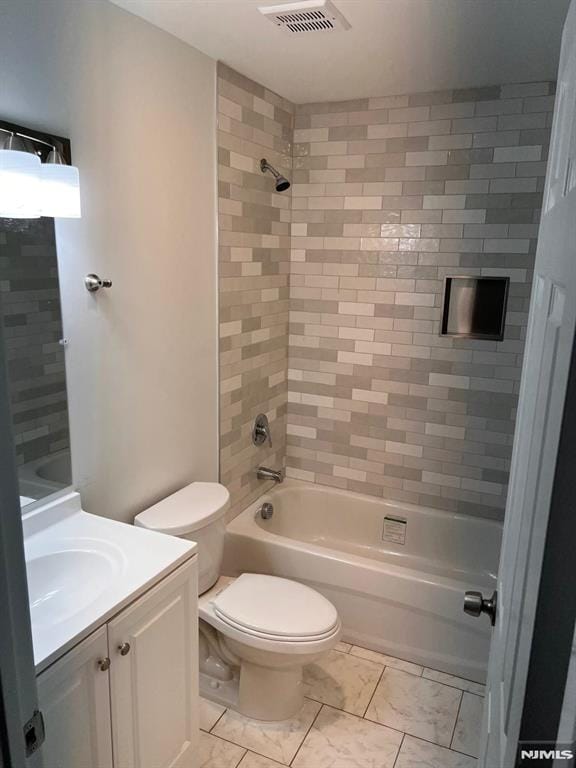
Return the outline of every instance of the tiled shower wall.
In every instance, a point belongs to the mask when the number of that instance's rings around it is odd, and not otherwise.
[[[0,301],[2,306],[7,353],[7,361],[14,436],[17,461],[19,466],[69,446],[67,402],[63,347],[58,343],[62,336],[62,325],[53,219],[42,218],[34,221],[13,223],[12,228],[6,226],[7,220],[0,219]]]
[[[223,65],[219,65],[219,125],[221,480],[231,489],[234,515],[267,487],[254,476],[258,465],[284,466],[290,476],[366,493],[486,517],[503,517],[525,331],[554,97],[553,83],[536,83],[296,106]],[[441,299],[445,275],[509,275],[511,282],[504,342],[440,338]],[[253,421],[259,411],[269,414],[273,429],[273,448],[255,448],[249,439]],[[263,155],[293,178],[289,193],[274,194],[272,177],[262,175],[257,164]]]
[[[284,466],[286,439],[290,242],[290,209],[291,193],[275,194],[273,177],[261,173],[258,162],[264,157],[289,176],[291,172],[291,145],[293,133],[293,105],[265,88],[220,64],[218,70],[218,120],[220,361],[220,477],[231,493],[233,515],[270,485],[256,479],[256,468],[261,465],[277,468]],[[250,438],[254,418],[261,412],[268,414],[272,430],[272,446],[254,447]]]
[[[491,518],[503,517],[526,323],[554,97],[552,83],[539,83],[298,106],[296,110],[293,187],[288,442],[289,475],[365,493]],[[441,299],[445,275],[509,275],[511,280],[504,342],[440,338]]]

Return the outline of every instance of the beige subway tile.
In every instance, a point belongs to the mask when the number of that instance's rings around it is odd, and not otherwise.
[[[427,423],[425,429],[426,434],[441,437],[457,439],[463,440],[465,437],[465,429],[461,427],[457,427],[432,423]]]
[[[450,134],[451,122],[450,120],[432,120],[428,121],[416,122],[408,124],[408,137],[423,136],[433,136]]]
[[[451,209],[449,210],[462,209],[465,207],[465,195],[425,195],[423,201],[424,209]]]
[[[447,151],[441,150],[425,150],[427,151],[406,152],[406,166],[437,166],[446,165],[448,155]]]
[[[333,472],[335,476],[342,477],[354,480],[362,481],[366,481],[366,472],[341,466],[334,466]]]
[[[310,143],[310,156],[346,155],[348,151],[348,146],[347,142],[314,142]]]
[[[344,197],[344,208],[348,210],[361,209],[359,210],[370,209],[382,209],[382,198],[378,196],[367,196],[363,197]]]
[[[390,109],[389,114],[389,119],[390,123],[407,122],[405,123],[419,121],[428,120],[430,116],[430,107],[426,106],[421,107],[409,107],[394,109]]]
[[[344,197],[312,197],[308,199],[308,207],[312,210],[339,210],[344,208]]]
[[[425,359],[430,359],[431,355],[431,351],[429,347],[423,347],[410,344],[393,344],[391,352],[394,356],[403,357]]]
[[[360,247],[362,250],[373,251],[397,251],[399,247],[399,238],[382,238],[384,237],[369,238],[363,237],[360,241]]]
[[[361,238],[343,237],[326,237],[324,240],[324,248],[330,250],[357,250],[360,248]]]
[[[314,428],[296,424],[288,424],[287,429],[287,434],[294,436],[307,438],[314,439],[317,437],[317,430]]]
[[[309,174],[311,183],[341,183],[345,182],[345,169],[323,169],[321,170],[310,170]]]
[[[435,485],[452,487],[453,488],[461,488],[461,479],[458,477],[435,472],[423,471],[422,474],[422,478],[423,482]]]
[[[327,183],[325,186],[325,196],[334,196],[338,197],[355,196],[359,196],[363,194],[363,185],[360,183],[354,183],[345,182],[341,183]]]
[[[378,139],[401,138],[408,136],[408,123],[396,123],[394,124],[390,124],[368,125],[367,134],[367,139]]]
[[[353,400],[357,400],[362,402],[377,403],[385,405],[388,401],[388,394],[385,392],[378,392],[370,390],[354,389],[352,391],[352,396]]]
[[[353,327],[344,327],[346,326],[338,328],[338,334],[339,338],[353,340],[373,341],[375,333],[374,329],[365,329]]]
[[[422,446],[396,442],[392,441],[385,441],[385,450],[394,453],[410,456],[421,457],[423,452]]]
[[[390,355],[392,350],[391,344],[389,343],[370,341],[365,341],[359,340],[355,342],[355,350],[356,352],[380,355]]]
[[[327,127],[323,128],[299,129],[294,131],[294,142],[297,143],[322,142],[328,141],[328,134],[329,132]]]
[[[370,354],[342,351],[338,351],[337,356],[338,361],[344,363],[350,363],[354,365],[360,365],[371,366],[373,362],[373,356]]]
[[[365,157],[362,155],[345,155],[343,156],[329,156],[327,159],[328,169],[346,169],[355,168],[353,169],[363,168],[365,164]]]
[[[433,238],[425,238],[401,238],[399,242],[399,250],[402,251],[419,251],[417,252],[425,251],[429,252],[438,251],[440,246],[440,240]]]
[[[395,303],[399,305],[431,307],[435,305],[435,295],[433,294],[406,292],[398,292],[396,295],[396,299]]]
[[[482,209],[476,210],[471,209],[469,210],[444,210],[442,213],[442,222],[450,224],[455,223],[484,223],[486,216],[486,210]]]
[[[351,315],[374,315],[374,304],[370,303],[340,302],[338,306],[338,310],[340,314]]]
[[[451,134],[447,135],[436,135],[430,137],[429,148],[431,150],[467,149],[472,147],[473,134]]]

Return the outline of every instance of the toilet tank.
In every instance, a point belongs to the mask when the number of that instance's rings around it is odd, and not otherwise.
[[[222,484],[205,482],[195,482],[185,487],[137,515],[134,520],[134,525],[165,534],[177,536],[197,543],[198,551],[199,595],[210,589],[219,577],[222,561],[225,531],[225,517],[229,504],[230,498],[228,490]]]

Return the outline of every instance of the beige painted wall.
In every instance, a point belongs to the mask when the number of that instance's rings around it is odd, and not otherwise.
[[[85,510],[128,521],[137,511],[193,479],[217,479],[217,402],[215,120],[216,62],[156,28],[102,0],[10,0],[0,8],[0,117],[69,136],[82,181],[83,219],[57,222],[57,234],[67,354],[74,483],[82,493]],[[83,276],[91,271],[114,280],[112,289],[92,297],[83,288]]]

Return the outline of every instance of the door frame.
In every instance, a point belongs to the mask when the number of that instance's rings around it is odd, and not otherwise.
[[[574,470],[576,463],[576,342],[573,346],[553,486],[536,611],[520,731],[519,744],[526,743],[543,745],[556,743],[563,706],[564,696],[573,646],[576,615],[576,584],[570,576],[574,571],[574,543],[576,539],[576,516],[574,512],[574,500],[576,496],[576,477]],[[551,760],[537,763],[541,765],[553,765]]]
[[[0,603],[2,615],[2,630],[0,634],[0,765],[7,768],[38,768],[42,764],[40,751],[27,760],[25,753],[24,726],[38,708],[38,704],[24,552],[23,532],[12,430],[2,313],[0,302]]]

